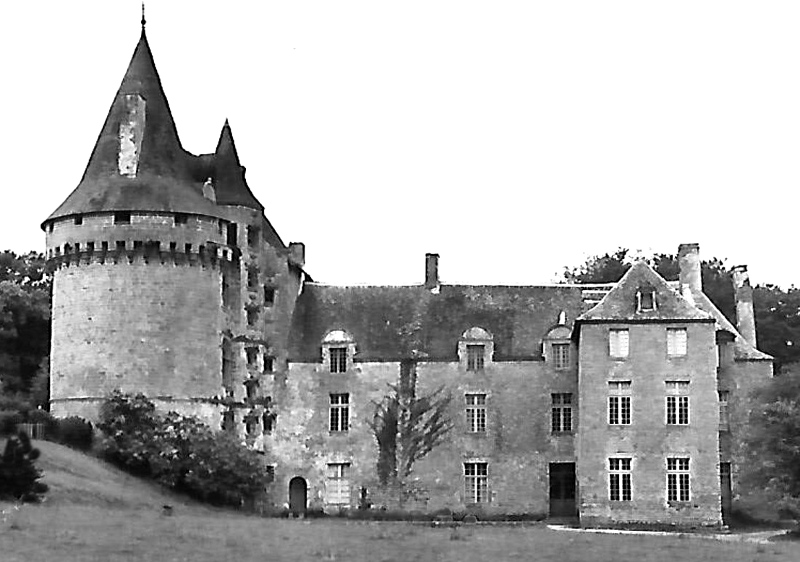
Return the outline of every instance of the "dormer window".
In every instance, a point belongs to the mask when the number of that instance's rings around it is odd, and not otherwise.
[[[349,369],[352,363],[356,348],[355,340],[350,334],[343,330],[332,330],[324,338],[322,344],[322,354],[323,364],[327,363],[328,369],[330,373],[346,373]]]
[[[656,309],[655,289],[648,287],[643,287],[637,293],[637,312],[643,312],[652,311]]]
[[[480,372],[484,371],[485,367],[491,363],[494,352],[494,344],[492,334],[480,327],[473,327],[464,332],[459,340],[458,347],[459,362],[464,369],[469,372]]]

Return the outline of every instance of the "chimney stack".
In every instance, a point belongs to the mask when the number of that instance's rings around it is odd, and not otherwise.
[[[438,288],[439,286],[438,263],[439,255],[434,253],[426,253],[425,274],[425,288],[431,290]]]
[[[304,243],[300,242],[290,242],[288,247],[289,251],[289,258],[290,262],[299,267],[302,268],[305,266],[305,247]]]
[[[681,288],[681,292],[685,294],[687,287],[692,294],[698,294],[702,292],[702,286],[701,263],[699,253],[699,244],[695,243],[680,244],[678,252],[679,270],[680,270],[679,277]]]
[[[737,329],[747,342],[756,348],[756,332],[753,299],[753,290],[749,280],[749,276],[746,265],[740,265],[732,268],[731,272],[734,288],[736,308]]]

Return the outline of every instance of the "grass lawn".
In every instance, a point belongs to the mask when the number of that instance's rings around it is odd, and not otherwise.
[[[255,517],[227,511],[211,509],[167,495],[154,486],[129,477],[107,465],[56,445],[37,442],[43,453],[41,462],[52,490],[42,505],[26,505],[15,511],[10,503],[0,504],[7,516],[0,516],[0,562],[174,561],[210,562],[345,560],[349,562],[398,561],[488,561],[496,560],[575,561],[707,561],[734,562],[800,561],[800,544],[788,541],[765,544],[719,542],[700,538],[602,535],[554,531],[543,525],[461,527],[457,529],[395,522],[359,522],[334,519],[312,520],[286,520]],[[164,516],[160,508],[165,502],[175,506],[173,516]]]

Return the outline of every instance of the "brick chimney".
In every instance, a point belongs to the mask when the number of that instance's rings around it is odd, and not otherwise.
[[[756,348],[756,332],[753,301],[753,290],[749,280],[749,276],[746,265],[740,265],[732,268],[731,272],[734,288],[736,307],[737,329],[747,342]]]
[[[691,294],[698,294],[702,292],[702,286],[701,265],[699,253],[699,244],[695,243],[679,244],[678,256],[679,268],[679,277],[681,288],[681,292],[685,294],[687,288]]]
[[[431,290],[438,288],[439,286],[438,264],[439,254],[431,253],[426,253],[425,272],[425,288]]]

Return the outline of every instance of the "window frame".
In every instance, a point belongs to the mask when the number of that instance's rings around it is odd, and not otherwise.
[[[608,349],[609,357],[616,360],[622,360],[627,359],[630,355],[630,330],[627,328],[611,328],[609,331],[609,344]]]
[[[488,462],[484,461],[465,461],[463,464],[464,486],[464,503],[468,505],[484,505],[490,503],[489,485]]]
[[[632,383],[629,379],[625,381],[608,381],[608,402],[607,417],[608,425],[619,426],[628,426],[632,424],[632,403],[631,405]]]
[[[608,500],[614,502],[628,502],[632,501],[632,458],[619,456],[618,457],[608,457]]]
[[[573,433],[573,393],[551,393],[551,432],[555,434]]]
[[[571,366],[571,345],[566,342],[553,342],[551,345],[551,351],[553,359],[553,368],[556,370],[568,370]]]
[[[666,489],[666,497],[668,503],[686,503],[691,501],[691,458],[687,456],[671,456],[666,459],[667,468]]]
[[[345,433],[349,432],[350,426],[349,422],[350,406],[350,393],[329,393],[329,432],[334,433]]]
[[[481,343],[467,343],[465,347],[466,351],[466,370],[469,372],[480,372],[485,369],[486,345]]]
[[[670,358],[680,358],[688,356],[688,330],[684,327],[673,327],[671,328],[667,328],[667,356]]]
[[[485,434],[487,431],[487,394],[478,392],[469,392],[465,394],[465,411],[467,432],[473,434]]]
[[[670,381],[665,381],[667,395],[665,401],[666,426],[686,426],[690,425],[690,381],[680,380],[674,380]]]
[[[718,390],[719,425],[719,431],[730,431],[730,412],[729,408],[730,394],[731,394],[729,390]]]
[[[330,346],[328,350],[329,354],[329,369],[330,373],[347,373],[347,368],[348,350],[347,346]]]
[[[327,505],[336,506],[340,508],[346,508],[351,506],[350,493],[351,489],[350,482],[350,476],[351,462],[329,462],[326,467],[325,490],[325,500]]]

